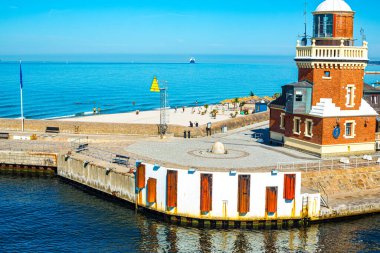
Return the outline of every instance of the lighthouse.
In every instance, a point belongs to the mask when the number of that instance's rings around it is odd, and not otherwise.
[[[324,157],[331,156],[359,154],[369,154],[375,152],[375,130],[377,113],[363,98],[363,90],[365,69],[368,62],[368,43],[363,40],[362,45],[356,46],[353,35],[354,29],[354,19],[355,13],[344,0],[324,0],[313,13],[313,33],[310,47],[297,41],[295,62],[298,68],[298,81],[282,86],[282,95],[270,104],[270,136],[272,142],[280,142],[287,146]]]

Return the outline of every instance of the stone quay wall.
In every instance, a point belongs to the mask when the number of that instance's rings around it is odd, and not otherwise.
[[[9,165],[17,165],[36,166],[57,167],[57,154],[52,153],[38,152],[11,151],[0,151],[0,164]]]
[[[78,155],[68,157],[64,155],[59,155],[58,162],[57,174],[64,178],[85,186],[113,196],[132,203],[135,203],[135,183],[134,174],[120,171],[120,170],[108,168],[109,163],[95,163],[90,161],[85,165],[86,158]]]
[[[307,188],[314,189],[318,189],[321,185],[328,195],[332,196],[340,194],[359,192],[365,190],[374,190],[380,188],[380,165],[375,167],[352,168],[344,169],[322,170],[320,172],[316,171],[302,172],[302,186]]]
[[[61,133],[74,134],[108,134],[143,135],[153,136],[158,135],[158,125],[152,124],[140,124],[118,123],[79,122],[62,121],[52,120],[30,120],[26,119],[24,123],[24,130],[28,132],[45,132],[46,127],[59,127]],[[212,124],[212,133],[220,133],[223,126],[225,126],[230,130],[269,120],[269,112],[264,112],[262,113],[258,113],[226,120],[215,123]],[[190,131],[192,137],[199,137],[206,136],[206,126],[204,125],[197,128],[193,128],[176,125],[169,125],[168,133],[178,137],[182,137],[185,131]],[[6,119],[2,118],[0,121],[0,131],[4,132],[9,131],[21,131],[21,121],[18,119]]]
[[[196,172],[160,167],[159,165],[145,164],[144,176],[142,188],[136,188],[135,166],[125,167],[90,158],[79,154],[64,154],[10,151],[0,151],[0,169],[3,165],[12,164],[27,166],[48,166],[57,168],[57,174],[65,179],[131,203],[136,203],[141,209],[161,215],[168,221],[179,224],[208,227],[239,227],[243,228],[270,227],[287,227],[294,222],[304,222],[303,217],[307,218],[314,222],[330,219],[380,212],[380,201],[376,195],[379,189],[380,177],[380,166],[346,169],[326,170],[319,172],[292,172],[297,175],[296,198],[295,205],[283,201],[282,196],[284,184],[282,172],[276,176],[266,173],[244,173],[244,177],[249,175],[254,184],[250,191],[252,197],[250,211],[244,216],[236,215],[237,179],[240,173],[236,175],[226,172]],[[213,189],[212,213],[206,215],[199,210],[199,201],[201,177],[199,173],[212,174],[214,179]],[[166,209],[167,174],[169,170],[178,172],[178,206],[173,209]],[[277,216],[269,217],[264,211],[264,192],[260,190],[268,186],[278,186]],[[355,201],[346,201],[342,204],[332,207],[319,209],[320,197],[319,190],[322,197],[326,194],[332,197],[348,193]],[[147,182],[152,179],[157,181],[156,204],[148,203],[147,200],[149,187]],[[301,193],[301,186],[305,188],[314,189],[313,193]],[[372,198],[367,199],[367,193],[372,193]],[[232,188],[226,191],[225,186]],[[231,194],[225,196],[227,191]]]
[[[144,178],[136,179],[136,173],[141,176],[134,166],[130,167],[116,167],[105,162],[94,161],[80,154],[75,154],[68,156],[63,154],[58,157],[57,174],[61,177],[136,205],[142,210],[162,216],[168,221],[178,224],[207,227],[237,227],[247,228],[273,226],[277,227],[290,226],[304,222],[309,215],[318,215],[319,205],[319,193],[306,197],[315,199],[316,207],[310,209],[316,209],[317,213],[304,212],[308,208],[303,206],[304,195],[301,194],[301,173],[294,171],[294,175],[298,178],[295,191],[295,197],[293,201],[285,201],[282,196],[284,187],[284,173],[274,176],[269,173],[243,173],[252,179],[250,211],[240,216],[237,210],[238,181],[239,174],[231,174],[227,172],[201,172],[213,176],[214,180],[212,195],[212,211],[204,214],[200,208],[200,192],[201,176],[200,172],[191,173],[187,170],[183,170],[161,167],[151,164],[144,164]],[[168,208],[168,197],[167,176],[169,170],[178,174],[176,197],[176,207]],[[269,213],[265,211],[265,191],[266,187],[275,185],[278,189],[276,213]],[[154,191],[156,195],[154,204],[148,201],[148,181],[153,179],[157,182],[156,187]],[[143,182],[143,189],[138,186],[136,180]]]
[[[380,212],[380,200],[378,196],[380,189],[380,166],[375,166],[373,167],[352,168],[344,169],[324,170],[320,172],[306,172],[302,173],[302,186],[320,191],[321,197],[327,201],[328,207],[321,209],[319,217],[317,219],[311,218],[318,221],[350,217],[354,216]],[[333,202],[333,206],[331,206],[331,202]]]

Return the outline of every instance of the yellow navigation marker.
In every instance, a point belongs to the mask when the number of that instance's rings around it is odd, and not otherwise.
[[[159,84],[157,78],[155,77],[154,76],[150,90],[152,92],[160,92]]]

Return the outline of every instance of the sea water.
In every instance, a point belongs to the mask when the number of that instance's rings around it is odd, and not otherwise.
[[[123,205],[105,200],[71,186],[54,177],[45,178],[41,177],[24,177],[0,174],[0,252],[154,252],[286,252],[380,252],[380,215],[342,221],[337,221],[300,228],[277,230],[201,229],[171,225],[144,215]]]
[[[180,56],[148,56],[130,56],[122,58],[96,58],[84,63],[86,59],[78,58],[73,61],[64,61],[60,58],[43,61],[26,61],[22,62],[23,82],[24,114],[26,118],[35,119],[62,117],[91,114],[94,107],[100,108],[102,113],[118,113],[139,110],[150,110],[159,108],[159,94],[149,91],[153,77],[157,76],[162,87],[168,87],[168,100],[171,107],[191,106],[218,103],[225,99],[246,96],[250,95],[251,90],[257,96],[271,96],[275,93],[281,92],[281,86],[293,82],[297,81],[297,68],[292,56],[201,56],[196,58],[197,64],[189,64],[186,57]],[[19,63],[3,61],[0,64],[0,117],[11,118],[20,118],[20,77]],[[367,76],[366,81],[371,83],[376,81],[376,76]],[[376,70],[376,66],[369,66],[369,70]]]
[[[380,215],[340,222],[333,222],[286,230],[268,230],[253,231],[233,229],[223,230],[211,230],[181,227],[165,223],[135,212],[123,205],[113,203],[84,192],[55,178],[27,177],[0,175],[0,252],[359,252],[380,252]],[[297,80],[297,69],[291,57],[225,57],[205,57],[203,62],[192,64],[182,63],[175,57],[163,62],[149,62],[149,56],[145,60],[101,63],[95,62],[24,62],[22,66],[24,85],[25,114],[27,118],[46,118],[68,116],[83,112],[91,112],[93,107],[100,107],[105,113],[115,113],[136,110],[147,110],[159,107],[159,96],[149,92],[150,83],[155,74],[162,84],[168,86],[170,106],[190,106],[196,104],[216,103],[228,97],[247,96],[252,91],[259,96],[270,95],[276,92],[280,92],[281,86]],[[19,62],[0,62],[0,117],[19,117]],[[367,76],[366,82],[376,82],[375,77]],[[376,65],[368,68],[376,70]]]

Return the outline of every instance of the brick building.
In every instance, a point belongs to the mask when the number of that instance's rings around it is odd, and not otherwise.
[[[312,44],[308,46],[299,42],[297,44],[295,61],[299,70],[298,77],[298,82],[283,86],[281,96],[270,104],[270,137],[272,141],[281,142],[286,146],[302,150],[322,156],[329,156],[351,154],[366,154],[375,152],[375,133],[377,112],[363,99],[364,74],[368,61],[368,44],[364,41],[362,46],[354,46],[353,29],[354,13],[348,4],[342,0],[324,0],[313,13],[314,21]]]

